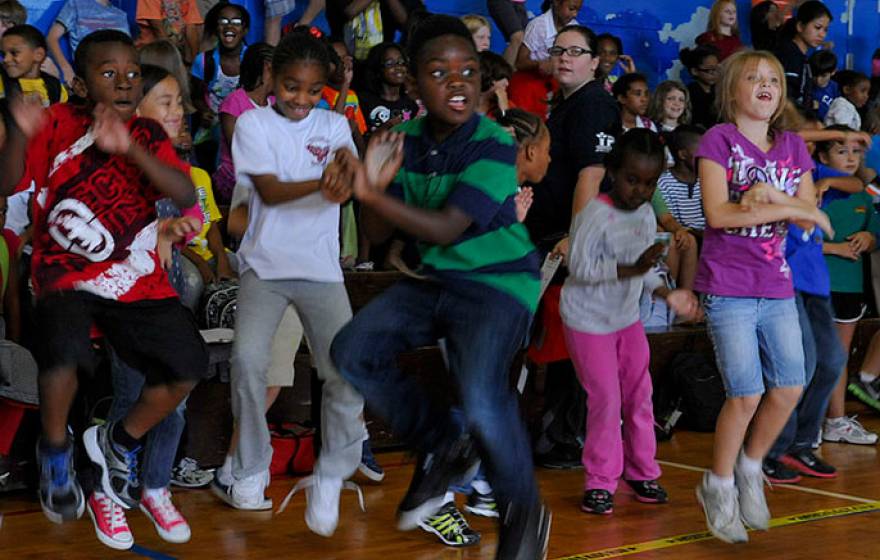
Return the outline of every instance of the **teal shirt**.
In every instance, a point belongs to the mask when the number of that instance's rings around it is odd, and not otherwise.
[[[863,191],[834,199],[826,205],[822,209],[829,217],[835,232],[834,238],[830,239],[826,238],[826,242],[835,243],[841,243],[846,242],[849,236],[862,231],[867,231],[875,235],[880,234],[880,220],[873,205],[871,196]],[[832,291],[850,293],[863,293],[864,289],[863,281],[864,263],[867,254],[862,254],[861,258],[855,261],[834,255],[825,254],[825,258],[830,274]]]

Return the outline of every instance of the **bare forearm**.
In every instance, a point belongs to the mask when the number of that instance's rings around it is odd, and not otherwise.
[[[360,225],[371,244],[378,245],[388,240],[394,232],[394,228],[391,223],[376,212],[366,206],[362,206],[360,214]]]
[[[188,208],[194,205],[197,201],[195,189],[190,179],[182,171],[166,164],[142,148],[139,144],[132,142],[126,156],[142,170],[152,184],[163,194],[170,198],[177,208]]]
[[[364,201],[368,206],[391,224],[423,241],[436,245],[444,246],[451,243],[460,236],[470,223],[469,219],[462,220],[463,213],[447,208],[442,211],[435,211],[409,206],[398,199],[383,193],[368,201]]]
[[[737,203],[727,202],[714,212],[707,214],[707,223],[714,228],[726,228],[749,227],[785,220],[802,220],[812,222],[814,217],[815,208],[805,209],[798,206],[783,204],[754,204],[750,210],[746,211]]]
[[[314,193],[320,190],[320,181],[316,180],[297,182],[289,182],[279,181],[275,175],[265,175],[263,176],[252,176],[255,188],[262,201],[268,205],[275,205],[297,200]]]
[[[27,142],[25,137],[14,123],[9,123],[7,127],[7,134],[5,147],[0,152],[0,195],[5,196],[10,195],[21,180],[25,170],[24,164]]]
[[[310,0],[310,1],[305,11],[299,21],[299,24],[304,25],[310,25],[312,22],[320,13],[325,8],[326,0]]]
[[[522,71],[537,71],[540,65],[539,62],[531,59],[531,50],[523,44],[521,44],[518,51],[516,61],[516,69]]]

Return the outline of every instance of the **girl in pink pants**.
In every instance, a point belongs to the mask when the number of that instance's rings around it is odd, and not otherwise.
[[[609,514],[613,512],[613,496],[621,475],[633,489],[639,502],[666,503],[668,494],[657,482],[661,472],[655,458],[656,445],[653,427],[652,388],[648,369],[649,347],[639,316],[639,300],[643,289],[665,298],[669,306],[679,315],[694,316],[698,311],[697,298],[688,290],[668,290],[655,267],[664,253],[664,244],[654,242],[658,224],[650,203],[658,178],[665,166],[665,150],[657,134],[645,129],[633,129],[619,138],[606,163],[613,190],[592,199],[575,218],[569,254],[569,275],[563,288],[560,310],[564,322],[566,342],[580,381],[587,393],[586,439],[582,459],[585,471],[585,491],[581,508],[588,513]]]

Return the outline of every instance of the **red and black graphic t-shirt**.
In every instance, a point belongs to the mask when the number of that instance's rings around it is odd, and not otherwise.
[[[124,155],[113,155],[100,151],[95,144],[91,129],[93,118],[87,110],[66,104],[57,104],[49,107],[47,124],[29,141],[25,164],[25,174],[18,186],[22,191],[35,182],[32,275],[37,295],[58,291],[85,291],[107,299],[126,302],[177,297],[159,261],[156,249],[157,234],[156,201],[163,197],[138,167]],[[133,140],[163,162],[187,172],[186,166],[178,157],[160,124],[149,119],[133,118],[127,124]]]

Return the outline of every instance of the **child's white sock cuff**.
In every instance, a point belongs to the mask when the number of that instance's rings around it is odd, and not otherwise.
[[[739,455],[738,462],[739,469],[747,474],[756,474],[762,471],[762,459],[753,459],[747,456],[743,450]]]
[[[717,475],[710,471],[707,474],[706,482],[708,487],[717,489],[720,488],[733,488],[735,484],[735,480],[733,476],[725,477]]]

